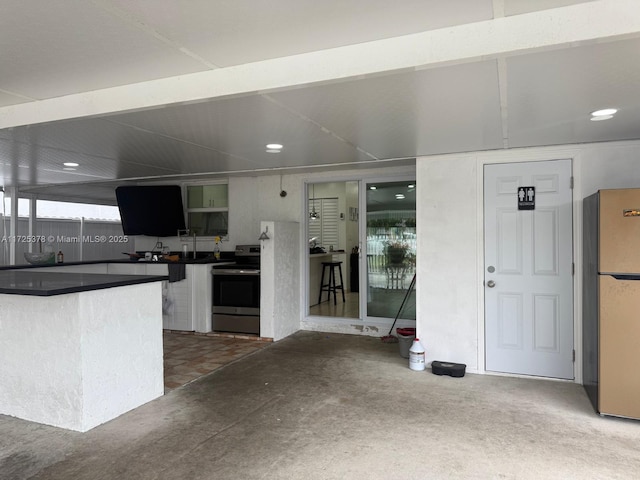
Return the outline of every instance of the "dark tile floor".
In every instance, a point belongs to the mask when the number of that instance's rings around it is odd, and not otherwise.
[[[164,354],[164,371],[165,393],[186,384],[223,366],[255,352],[270,344],[270,340],[246,335],[217,334],[215,333],[203,334],[176,332],[165,330],[163,334]]]

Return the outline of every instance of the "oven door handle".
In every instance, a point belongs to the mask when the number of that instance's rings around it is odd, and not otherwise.
[[[256,275],[260,275],[260,270],[248,270],[228,269],[212,269],[212,275]]]

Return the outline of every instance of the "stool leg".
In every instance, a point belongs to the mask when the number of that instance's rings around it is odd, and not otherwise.
[[[336,294],[336,286],[335,269],[334,267],[330,267],[330,272],[329,289],[330,293],[331,291],[333,292],[334,304],[335,306],[337,304],[336,299],[337,295]]]
[[[343,278],[342,274],[341,265],[338,265],[339,273],[341,282],[340,287],[342,293],[343,303],[345,303],[346,299],[345,301],[344,287]]]
[[[321,277],[320,289],[319,293],[318,302],[319,305],[321,303],[321,299],[323,288],[324,282],[325,266],[323,265]]]

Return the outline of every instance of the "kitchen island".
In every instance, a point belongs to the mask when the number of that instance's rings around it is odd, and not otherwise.
[[[0,349],[2,356],[0,363],[0,413],[54,426],[84,432],[162,395],[164,391],[163,371],[162,316],[162,282],[168,278],[162,275],[124,275],[64,272],[57,269],[3,269],[0,273]]]
[[[0,267],[0,271],[13,270],[50,272],[111,274],[126,275],[162,275],[167,277],[162,283],[163,328],[168,330],[191,331],[206,333],[212,331],[212,290],[211,265],[215,264],[222,265],[231,263],[229,259],[217,260],[211,255],[204,255],[200,258],[182,258],[177,261],[149,261],[143,260],[135,261],[120,259],[68,262],[60,264],[34,265],[24,265],[9,267]]]

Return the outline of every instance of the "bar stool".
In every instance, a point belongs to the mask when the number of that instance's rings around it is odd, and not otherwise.
[[[320,304],[323,291],[328,291],[328,296],[327,301],[330,301],[332,291],[334,295],[334,305],[336,305],[337,290],[341,290],[343,302],[345,302],[345,298],[343,284],[343,279],[341,266],[342,262],[322,262],[322,272],[318,302]],[[335,269],[337,266],[340,278],[340,284],[336,286],[336,278]],[[325,269],[329,269],[329,274],[328,283],[324,284]]]

